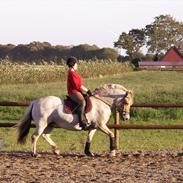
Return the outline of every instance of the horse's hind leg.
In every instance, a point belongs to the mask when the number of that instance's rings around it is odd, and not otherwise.
[[[50,138],[50,134],[53,129],[53,127],[49,126],[47,126],[42,135],[45,140],[49,143],[52,148],[54,154],[59,155],[60,153],[60,152],[57,146],[54,141]]]
[[[96,131],[96,129],[92,129],[94,130],[90,130],[88,134],[87,140],[85,146],[85,154],[88,156],[93,156],[95,155],[91,152],[90,151],[90,145],[94,135]]]
[[[110,140],[110,150],[111,152],[110,151],[111,156],[116,156],[116,146],[115,142],[114,133],[111,131],[110,130],[105,124],[101,125],[99,127],[100,130],[109,136]]]
[[[33,156],[36,157],[38,155],[36,151],[36,146],[38,139],[45,129],[47,125],[47,122],[43,121],[39,121],[41,122],[36,123],[36,129],[32,136],[32,146]]]

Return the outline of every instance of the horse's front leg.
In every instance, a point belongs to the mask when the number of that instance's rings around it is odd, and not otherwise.
[[[88,157],[89,156],[93,157],[94,155],[90,150],[90,148],[91,142],[96,131],[96,129],[93,129],[89,131],[87,139],[85,146],[85,153]]]
[[[110,140],[110,155],[112,156],[116,156],[116,146],[114,134],[111,130],[110,132],[110,129],[104,124],[102,125],[100,125],[99,128],[100,130],[109,136]]]

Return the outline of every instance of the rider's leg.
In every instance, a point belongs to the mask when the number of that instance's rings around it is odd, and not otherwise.
[[[88,128],[89,124],[88,125],[88,120],[86,119],[85,112],[85,108],[86,104],[85,100],[83,96],[80,92],[76,92],[69,95],[69,97],[79,105],[77,109],[78,113],[79,121],[81,127],[85,130]]]

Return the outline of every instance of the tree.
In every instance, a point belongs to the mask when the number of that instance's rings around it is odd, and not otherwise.
[[[109,59],[113,61],[117,61],[118,54],[117,51],[111,48],[101,48],[103,49],[94,50],[93,53],[93,57],[99,59],[106,60],[104,59],[108,60]]]
[[[147,40],[147,42],[148,52],[157,54],[158,53],[164,52],[170,48],[172,44],[179,48],[177,49],[183,50],[183,23],[181,22],[176,21],[172,16],[168,15],[161,15],[157,17],[156,16],[154,21],[152,24],[146,25],[145,32]]]
[[[87,44],[80,44],[80,45],[72,47],[70,51],[70,56],[74,56],[78,58],[79,59],[87,59],[85,60],[89,59],[92,59],[94,56],[93,57],[92,52],[99,49],[96,45],[91,46]]]
[[[12,50],[17,46],[10,44],[6,44],[8,45],[0,45],[0,59],[3,59],[7,57],[8,55],[9,57],[9,54],[11,51]]]
[[[135,51],[138,52],[139,52],[140,49],[143,45],[144,47],[145,41],[145,30],[143,29],[133,29],[129,31],[129,35],[131,35],[132,36],[135,43]]]
[[[130,30],[128,33],[122,32],[122,33],[119,38],[117,42],[114,43],[115,48],[116,47],[121,48],[126,50],[126,53],[131,59],[134,58],[134,54],[138,53],[139,51],[140,53],[140,48],[144,45],[145,41],[144,30],[142,29],[134,29]]]
[[[118,54],[114,49],[110,48],[104,48],[100,49],[95,45],[89,46],[91,45],[86,44],[82,44],[77,46],[72,47],[69,54],[71,55],[69,56],[74,56],[78,58],[79,59],[88,60],[96,58],[97,59],[106,59],[117,60]]]
[[[114,43],[114,47],[121,48],[126,50],[126,54],[130,56],[131,57],[132,57],[134,50],[135,52],[134,48],[135,46],[133,41],[133,37],[127,33],[123,32],[122,33],[119,38],[117,42]]]
[[[159,56],[169,49],[172,45],[176,46],[183,54],[183,22],[180,22],[174,19],[172,16],[168,15],[161,15],[154,18],[154,22],[145,26],[145,28],[139,29],[133,29],[128,32],[128,33],[124,32],[123,31],[116,42],[114,42],[114,47],[121,48],[125,50],[127,55],[131,60],[138,57],[135,56],[137,55],[141,52],[141,48],[145,45],[147,49],[147,53],[152,54],[158,54]]]

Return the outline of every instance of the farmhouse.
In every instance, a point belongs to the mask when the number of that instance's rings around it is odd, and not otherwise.
[[[139,67],[140,69],[157,70],[183,70],[183,57],[182,55],[174,45],[173,47],[171,47],[160,61],[143,61],[139,62]]]

